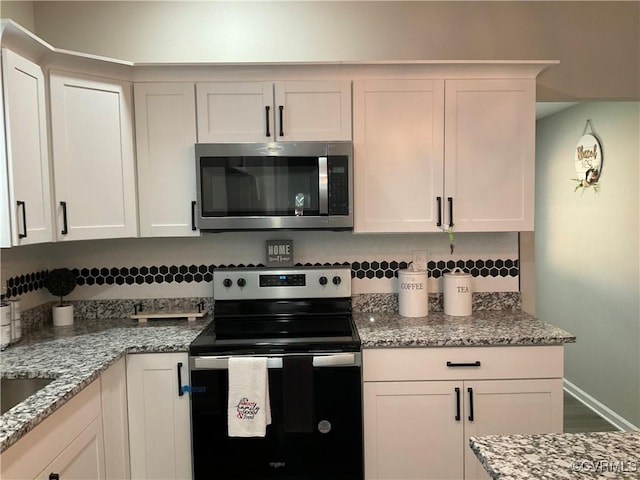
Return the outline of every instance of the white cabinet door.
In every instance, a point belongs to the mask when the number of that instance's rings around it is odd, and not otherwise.
[[[490,79],[484,80],[472,79],[468,80],[450,80],[446,81],[445,144],[445,196],[453,200],[453,223],[456,231],[533,231],[534,212],[535,136],[535,79]],[[448,206],[445,212],[449,224]]]
[[[463,452],[461,446],[463,439],[463,421],[457,418],[459,404],[455,389],[460,387],[460,382],[439,381],[435,382],[365,382],[363,393],[365,434],[365,478],[385,480],[416,479],[461,479],[463,475]]]
[[[351,85],[349,81],[284,81],[280,82],[210,82],[196,84],[198,131],[198,142],[203,143],[265,142],[284,141],[316,141],[351,140]]]
[[[137,236],[137,210],[131,103],[131,87],[128,83],[56,72],[51,72],[50,79],[53,157],[58,240],[75,240]]]
[[[122,358],[101,375],[101,388],[102,414],[104,430],[104,442],[106,478],[114,480],[118,479],[123,480],[131,478],[130,474],[129,441],[126,377],[126,360]]]
[[[563,401],[562,378],[549,379],[478,381],[464,381],[465,425],[465,479],[485,479],[489,478],[475,455],[468,446],[468,439],[472,436],[546,433],[561,433],[563,429]],[[469,419],[471,411],[471,398],[473,403],[473,420]]]
[[[137,479],[192,479],[191,459],[190,404],[189,395],[178,396],[177,370],[180,362],[184,379],[188,378],[188,353],[160,353],[158,354],[133,354],[127,356],[127,387],[129,411],[130,448],[131,464],[131,477]]]
[[[271,142],[275,140],[273,118],[273,86],[271,82],[208,82],[196,84],[198,139],[199,143]]]
[[[163,83],[151,84],[141,83],[134,85],[136,140],[139,201],[140,236],[144,237],[165,236],[198,236],[199,232],[195,225],[196,182],[194,145],[196,141],[196,117],[194,83]]]
[[[94,381],[10,447],[2,453],[1,471],[0,477],[4,480],[48,479],[50,473],[58,473],[61,479],[105,479],[105,459],[101,410],[100,381]]]
[[[420,349],[365,349],[363,353],[365,468],[366,479],[436,479],[447,478],[484,479],[488,478],[469,446],[469,437],[496,434],[523,434],[561,432],[563,427],[562,363],[562,346],[492,347]]]
[[[437,197],[441,197],[443,184],[443,168],[444,82],[440,80],[361,80],[354,83],[354,232],[422,232],[437,231],[439,215]]]
[[[39,66],[6,49],[2,49],[2,71],[4,102],[4,112],[6,152],[6,162],[2,162],[2,173],[8,188],[2,196],[3,231],[2,246],[49,242],[53,240],[49,155],[47,136],[45,80],[42,70]]]
[[[274,111],[277,117],[276,122],[276,139],[284,141],[346,141],[351,140],[351,83],[347,81],[285,81],[275,83],[275,98]]]
[[[61,454],[36,477],[37,480],[51,480],[51,474],[57,474],[61,480],[102,480],[107,478],[106,474],[103,437],[103,429],[102,418],[97,418],[68,445]]]

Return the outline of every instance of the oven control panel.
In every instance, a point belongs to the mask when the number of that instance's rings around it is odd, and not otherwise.
[[[221,269],[214,271],[213,278],[214,300],[267,299],[312,298],[342,298],[351,296],[351,268],[347,266],[331,266],[329,267],[250,268]]]

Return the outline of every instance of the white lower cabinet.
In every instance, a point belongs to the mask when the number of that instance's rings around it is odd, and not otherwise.
[[[106,478],[110,480],[119,480],[131,478],[130,471],[128,419],[126,374],[126,362],[124,356],[101,375],[101,383],[102,415],[103,420]]]
[[[2,454],[1,478],[5,480],[18,479],[33,479],[44,480],[52,478],[57,474],[61,480],[83,480],[90,479],[99,480],[107,478],[106,473],[101,408],[100,381],[96,380],[22,438]]]
[[[463,424],[454,420],[455,401],[454,394],[455,382],[365,382],[364,389],[365,474],[367,479],[446,479],[463,477]]]
[[[129,430],[131,465],[131,477],[135,479],[192,479],[191,456],[190,409],[189,394],[179,395],[178,371],[182,374],[186,382],[188,378],[188,353],[155,353],[153,354],[132,354],[127,356],[127,387],[129,418]]]
[[[488,477],[468,445],[470,436],[497,434],[524,434],[562,431],[562,346],[542,347],[492,347],[385,349],[365,349],[363,359],[364,395],[365,475],[367,479],[393,480],[408,479],[483,479]]]

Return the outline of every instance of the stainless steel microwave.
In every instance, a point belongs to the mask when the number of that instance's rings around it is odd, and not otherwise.
[[[275,142],[271,143],[202,144],[195,144],[197,191],[196,223],[201,230],[220,231],[231,230],[312,229],[347,230],[353,229],[353,148],[351,142]]]

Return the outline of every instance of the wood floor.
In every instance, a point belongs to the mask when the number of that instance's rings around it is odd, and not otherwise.
[[[570,433],[604,431],[617,431],[617,428],[598,415],[571,395],[564,391],[564,433]]]

